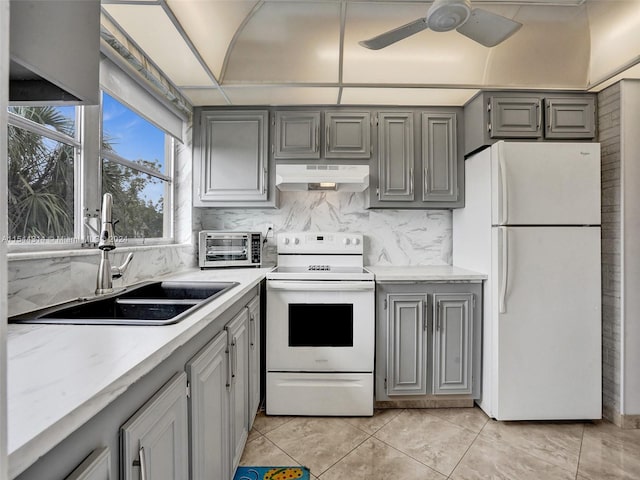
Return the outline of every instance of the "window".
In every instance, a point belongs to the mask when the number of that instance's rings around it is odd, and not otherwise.
[[[171,237],[172,163],[173,139],[163,131],[106,93],[103,93],[102,106],[102,132],[101,155],[102,160],[101,177],[102,193],[111,193],[113,197],[113,210],[114,232],[116,236],[131,239],[166,238]]]
[[[30,106],[9,107],[8,146],[8,231],[9,241],[15,244],[52,243],[73,243],[76,230],[76,175],[80,145],[77,139],[76,107]]]

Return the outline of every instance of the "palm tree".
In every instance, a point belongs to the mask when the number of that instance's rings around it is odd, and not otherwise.
[[[32,132],[10,125],[8,133],[8,210],[10,238],[23,237],[73,237],[74,185],[74,150],[72,146],[54,141]],[[114,197],[114,218],[119,220],[117,235],[162,237],[163,216],[162,211],[162,199],[156,204],[141,198],[141,193],[150,182],[157,181],[153,177],[116,163],[104,161],[102,171],[102,192],[110,192]],[[38,107],[11,107],[11,112],[43,125],[73,137],[73,122],[53,106]],[[103,150],[112,150],[112,145],[106,136],[102,146]],[[157,161],[142,161],[143,165],[157,169]]]
[[[26,236],[48,237],[73,236],[74,171],[74,150],[72,146],[53,141],[31,132],[9,125],[8,136],[8,197],[9,237]],[[73,123],[53,107],[12,107],[11,111],[28,119],[47,126],[65,134],[72,135]]]

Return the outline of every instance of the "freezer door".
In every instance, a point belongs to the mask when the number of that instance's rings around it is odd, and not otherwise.
[[[492,204],[492,225],[600,225],[600,143],[507,142],[501,141],[491,146]]]
[[[492,267],[492,278],[496,279],[494,291],[494,308],[491,315],[494,355],[493,395],[494,399],[493,412],[498,420],[531,420],[592,419],[601,418],[601,306],[600,227],[495,227],[493,233],[494,260]]]

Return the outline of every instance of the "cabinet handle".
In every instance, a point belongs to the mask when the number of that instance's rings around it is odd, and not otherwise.
[[[410,188],[410,193],[412,196],[413,192],[414,177],[413,174],[413,169],[411,166],[409,174]]]
[[[539,104],[536,105],[537,117],[537,123],[536,130],[539,130],[541,125],[541,123],[542,109],[541,109]]]
[[[325,156],[330,149],[329,132],[329,125],[326,125],[325,128],[325,145],[326,147]]]
[[[429,182],[428,171],[429,173],[428,167],[425,167],[424,170],[424,188],[425,192],[429,192]]]
[[[250,313],[249,319],[250,321],[251,326],[250,331],[250,345],[252,349],[255,347],[255,339],[257,335],[256,334],[256,326],[255,319],[254,315]],[[248,309],[249,311],[249,307],[245,307]]]
[[[547,123],[547,128],[550,132],[551,131],[553,130],[553,117],[551,114],[551,106],[549,105],[547,105],[546,119]]]
[[[262,193],[265,194],[267,193],[268,176],[268,172],[266,168],[264,168],[263,171],[263,189]]]
[[[237,368],[237,338],[233,337],[231,345],[232,349],[232,364],[231,377],[233,380],[236,376]]]
[[[320,130],[319,123],[316,127],[316,131],[315,146],[315,152],[319,152],[319,128]]]
[[[424,303],[424,307],[423,312],[424,310],[424,315],[423,330],[426,332],[428,328],[429,312],[428,314],[429,310],[428,300],[427,299]]]
[[[143,446],[140,446],[139,452],[140,466],[140,480],[147,480],[147,472],[145,455]]]
[[[232,356],[231,347],[226,351],[227,355],[227,376],[226,387],[229,388],[231,387],[233,373],[232,372]]]

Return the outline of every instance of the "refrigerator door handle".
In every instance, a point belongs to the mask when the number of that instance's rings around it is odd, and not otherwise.
[[[498,167],[500,184],[499,195],[499,216],[498,220],[499,224],[504,224],[508,223],[508,195],[506,177],[507,173],[506,170],[506,166],[502,152],[500,152],[498,162]]]
[[[506,313],[506,299],[508,279],[508,230],[504,227],[500,227],[501,237],[501,243],[500,247],[501,253],[501,271],[499,297],[499,313]]]

